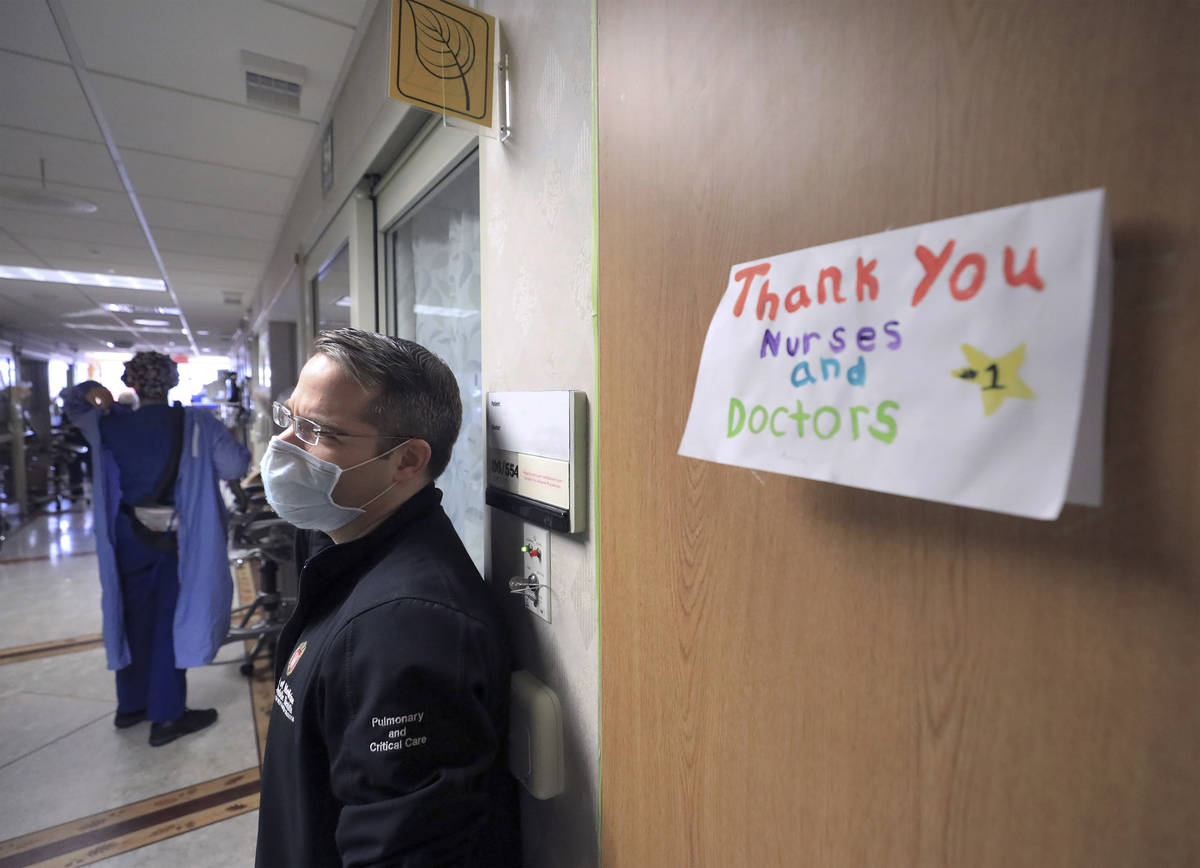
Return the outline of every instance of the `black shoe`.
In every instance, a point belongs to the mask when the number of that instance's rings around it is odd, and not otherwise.
[[[123,712],[119,711],[115,714],[113,722],[115,727],[123,729],[133,726],[145,720],[147,711],[143,710]]]
[[[188,709],[178,718],[172,721],[161,723],[156,722],[152,723],[149,739],[150,746],[161,746],[171,742],[182,736],[196,732],[206,728],[216,722],[218,714],[216,709],[209,709],[197,710]]]

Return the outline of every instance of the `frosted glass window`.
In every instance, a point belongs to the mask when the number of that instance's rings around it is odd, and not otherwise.
[[[463,409],[462,427],[449,465],[436,484],[444,493],[443,505],[477,566],[483,571],[484,530],[484,441],[481,363],[479,180],[477,157],[472,155],[399,220],[388,233],[394,318],[392,334],[417,341],[444,359],[457,377]]]
[[[350,303],[349,256],[348,245],[343,245],[329,262],[324,265],[316,277],[312,279],[314,318],[317,332],[350,326]]]

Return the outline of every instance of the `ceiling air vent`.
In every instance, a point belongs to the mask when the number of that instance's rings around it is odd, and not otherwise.
[[[242,49],[241,54],[245,75],[246,98],[249,105],[299,114],[301,93],[306,71],[305,67]]]
[[[223,303],[226,305],[240,305],[242,302],[242,297],[241,293],[227,291],[223,291]]]

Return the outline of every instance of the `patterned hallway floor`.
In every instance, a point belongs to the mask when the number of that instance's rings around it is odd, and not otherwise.
[[[253,864],[261,754],[271,702],[271,675],[266,661],[259,661],[251,678],[239,674],[244,648],[228,644],[212,665],[188,672],[188,707],[216,707],[221,715],[216,726],[159,748],[148,746],[148,723],[117,731],[111,723],[115,705],[113,674],[106,669],[100,633],[100,592],[90,513],[80,509],[40,515],[11,529],[0,553],[0,687],[0,867],[101,865],[117,868],[182,864],[194,868]],[[253,599],[254,577],[249,563],[236,571],[238,600]]]

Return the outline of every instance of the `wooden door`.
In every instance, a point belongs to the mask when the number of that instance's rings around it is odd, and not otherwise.
[[[1193,2],[950,2],[946,0],[597,1],[599,109],[599,444],[602,642],[602,840],[605,866],[1119,866],[1200,865],[1200,5]],[[1115,236],[1116,268],[1103,509],[1068,507],[1055,523],[1013,518],[685,459],[677,456],[705,332],[733,263],[860,235],[1094,187],[1106,187]]]

